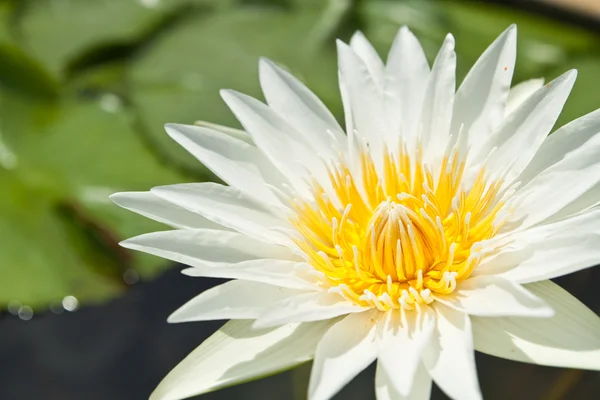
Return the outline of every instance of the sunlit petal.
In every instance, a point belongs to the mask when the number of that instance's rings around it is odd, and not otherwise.
[[[159,222],[162,222],[175,228],[188,229],[200,228],[213,229],[228,229],[193,212],[162,199],[151,192],[122,192],[111,195],[110,199],[118,205],[122,207]]]
[[[411,392],[406,396],[403,395],[396,391],[393,384],[393,379],[388,374],[386,370],[382,367],[380,362],[378,362],[376,372],[375,384],[376,400],[429,400],[432,386],[432,379],[429,373],[422,363],[419,363],[416,367],[416,373],[413,380]]]
[[[436,330],[432,336],[430,344],[426,349],[423,360],[425,366],[436,384],[451,398],[468,399],[481,399],[482,397],[479,387],[473,350],[473,338],[469,316],[461,312],[437,303],[435,307],[437,313]]]
[[[517,361],[570,368],[579,368],[600,370],[600,318],[575,298],[550,280],[527,285],[528,290],[540,297],[556,311],[552,318],[535,319],[513,318],[472,318],[475,341],[475,348],[479,351],[492,355]]]
[[[366,312],[355,314],[351,314],[331,327],[324,335],[317,347],[311,373],[308,399],[313,400],[325,400],[330,398],[367,366],[373,362],[377,356],[377,347],[375,341],[375,334],[377,322],[372,312]]]
[[[256,330],[251,328],[252,321],[230,321],[192,352],[167,375],[151,395],[149,400],[179,400],[285,370],[312,359],[317,344],[331,323],[326,322],[292,324],[270,329]]]
[[[178,322],[201,321],[220,319],[255,319],[272,303],[300,293],[300,291],[262,283],[240,280],[233,280],[214,287],[205,291],[181,307],[169,317],[168,322]]]

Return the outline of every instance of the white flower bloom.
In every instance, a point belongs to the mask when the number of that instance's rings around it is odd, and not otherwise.
[[[267,104],[231,90],[221,92],[224,99],[245,128],[245,132],[211,126],[166,125],[167,133],[229,185],[202,183],[156,187],[149,192],[114,194],[115,203],[178,229],[132,237],[122,245],[191,266],[182,272],[190,276],[229,278],[233,280],[202,293],[174,313],[170,322],[232,319],[173,370],[153,393],[152,399],[181,399],[279,371],[314,359],[308,394],[311,400],[329,399],[370,363],[377,360],[376,391],[378,399],[427,399],[434,380],[448,396],[458,399],[481,399],[473,350],[520,361],[575,368],[600,369],[600,318],[549,279],[600,263],[600,112],[593,112],[549,134],[572,88],[577,73],[570,71],[546,85],[536,79],[510,88],[515,62],[516,28],[510,27],[485,51],[456,91],[454,39],[448,34],[431,69],[416,38],[406,27],[399,30],[385,65],[365,38],[357,33],[348,45],[338,41],[340,88],[344,104],[346,133],[314,93],[271,61],[260,60],[260,80]]]

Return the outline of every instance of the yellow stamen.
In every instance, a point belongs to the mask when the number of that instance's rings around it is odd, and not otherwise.
[[[469,277],[484,254],[479,242],[492,238],[499,230],[505,218],[500,212],[504,204],[500,195],[502,180],[489,180],[483,168],[467,188],[464,183],[465,164],[455,151],[442,160],[438,174],[422,163],[421,152],[417,150],[415,159],[411,159],[402,145],[396,155],[386,154],[379,170],[367,151],[360,155],[361,171],[360,179],[355,179],[347,166],[341,163],[328,173],[335,199],[330,200],[322,186],[313,181],[314,203],[295,201],[293,205],[295,214],[291,221],[302,237],[297,243],[318,275],[322,285],[356,303],[384,310],[401,307],[408,310],[418,309],[420,304],[430,304],[436,294],[450,294],[456,289],[457,283]]]

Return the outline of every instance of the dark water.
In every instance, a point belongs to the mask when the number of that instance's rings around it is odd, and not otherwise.
[[[135,284],[123,297],[102,306],[84,308],[74,312],[36,314],[30,321],[23,321],[11,315],[3,314],[0,318],[0,399],[123,400],[145,399],[166,373],[202,341],[220,326],[221,322],[166,324],[166,318],[171,312],[196,294],[219,282],[215,280],[195,279],[180,275],[175,269],[150,283]],[[600,373],[535,366],[508,361],[478,354],[477,360],[482,388],[486,399],[600,399]],[[309,370],[305,367],[294,375],[289,372],[198,397],[205,400],[230,399],[304,399],[302,377]],[[596,268],[571,275],[557,281],[596,312],[600,313],[600,269]],[[373,368],[369,368],[338,395],[337,399],[373,399]],[[433,398],[444,399],[444,395],[434,388]]]

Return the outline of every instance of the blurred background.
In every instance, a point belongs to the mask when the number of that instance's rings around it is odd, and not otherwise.
[[[418,35],[431,61],[448,31],[457,37],[458,74],[461,79],[486,46],[511,23],[518,23],[519,37],[515,82],[540,76],[550,80],[568,69],[577,68],[580,75],[558,125],[600,107],[600,0],[494,1],[365,0],[0,0],[0,399],[144,399],[172,367],[220,326],[221,322],[168,325],[165,318],[184,302],[220,281],[180,276],[181,267],[157,258],[127,252],[116,245],[124,238],[165,227],[114,206],[106,197],[116,191],[145,190],[156,185],[215,179],[211,174],[163,133],[164,122],[192,123],[199,119],[234,126],[239,126],[218,96],[219,88],[233,88],[261,98],[257,76],[257,57],[266,56],[288,68],[318,94],[339,117],[342,113],[336,78],[335,37],[347,40],[356,29],[362,30],[384,57],[399,26],[406,24]],[[485,399],[594,399],[600,392],[600,373],[521,364],[477,354],[480,378]],[[290,372],[205,395],[201,399],[304,399],[308,365]],[[600,314],[600,270],[589,269],[556,281]],[[373,399],[373,369],[368,369],[340,393],[338,399]],[[434,388],[434,399],[446,398]]]

